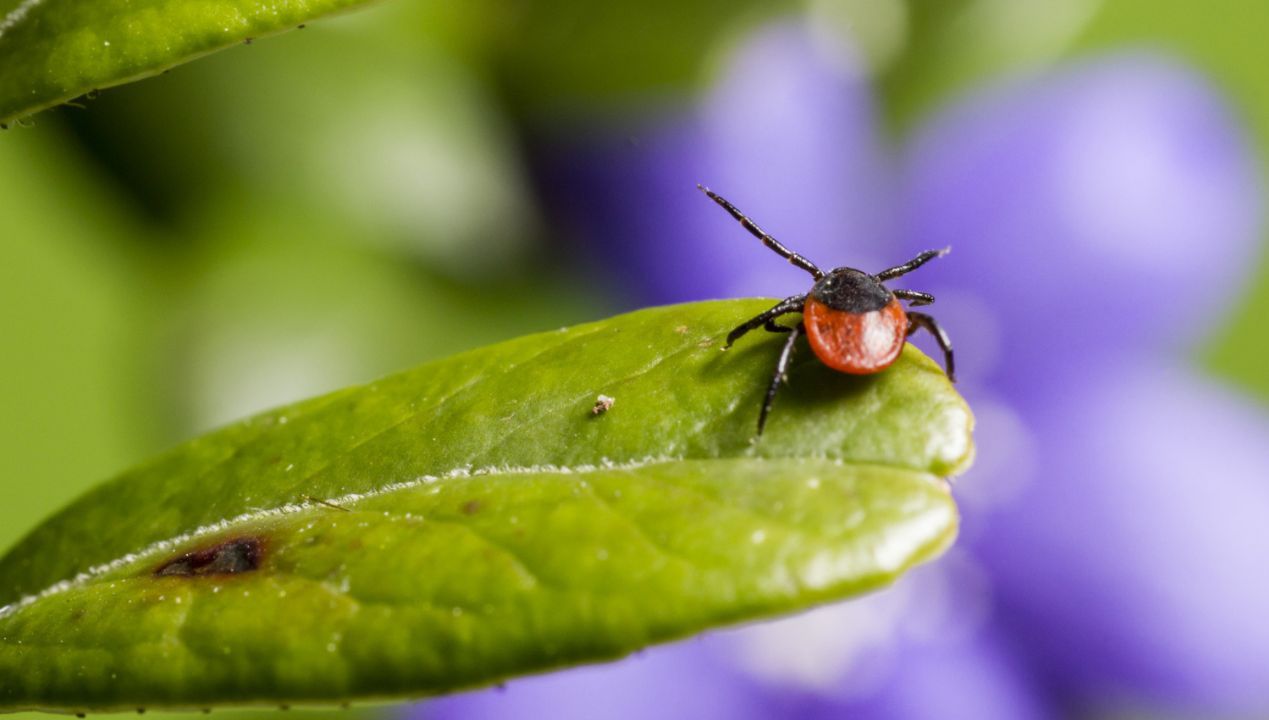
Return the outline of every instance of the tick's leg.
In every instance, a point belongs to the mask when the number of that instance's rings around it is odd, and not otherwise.
[[[900,289],[891,291],[896,297],[908,300],[910,301],[910,306],[914,307],[932,304],[935,300],[934,296],[930,294],[912,290]]]
[[[786,259],[795,266],[808,272],[817,280],[824,277],[824,273],[810,260],[788,249],[761,228],[727,200],[702,185],[698,184],[698,188],[714,201],[721,206],[747,230],[761,241],[769,248]]]
[[[763,326],[766,331],[774,333],[785,333],[793,331],[791,327],[778,324],[773,320],[768,320]]]
[[[802,311],[805,301],[805,294],[787,298],[774,306],[770,309],[738,326],[728,334],[724,349],[730,348],[736,340],[751,330],[761,327],[778,317],[789,313]]]
[[[787,371],[792,358],[793,350],[798,336],[804,332],[804,325],[800,323],[797,327],[787,328],[789,335],[784,345],[778,360],[775,371],[767,391],[762,409],[759,417],[757,435],[762,435],[768,415],[771,409],[776,394],[781,383],[787,381]]]
[[[940,250],[931,250],[923,252],[916,257],[904,264],[883,270],[875,275],[878,280],[885,281],[899,277],[918,268],[931,260],[945,255],[950,252],[951,248],[947,247]]]
[[[945,357],[945,368],[948,379],[955,383],[955,370],[952,344],[947,334],[938,324],[933,317],[927,314],[918,312],[907,312],[909,322],[908,333],[909,336],[919,328],[924,328],[934,336]]]

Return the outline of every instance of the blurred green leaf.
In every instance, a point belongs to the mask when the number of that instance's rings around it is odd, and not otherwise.
[[[729,39],[739,39],[749,30],[779,14],[796,14],[803,9],[802,1],[758,2],[751,0],[696,0],[655,5],[625,1],[596,3],[577,0],[544,0],[533,3],[487,3],[488,49],[504,90],[518,107],[535,114],[582,110],[588,113],[630,109],[647,110],[649,99],[702,87],[708,79],[712,53],[720,51]]]
[[[491,88],[428,37],[400,38],[401,27],[417,28],[423,21],[413,3],[388,3],[372,12],[350,14],[234,52],[221,53],[181,68],[179,73],[105,93],[83,110],[57,111],[92,135],[96,152],[161,216],[183,223],[182,211],[206,214],[207,199],[234,193],[229,202],[265,197],[260,214],[318,213],[355,231],[355,244],[395,250],[453,277],[481,278],[522,267],[537,220],[512,131],[504,122]]]
[[[780,339],[754,340],[722,354],[719,340],[729,328],[771,302],[750,299],[658,308],[499,344],[264,414],[202,437],[100,487],[37,529],[0,561],[0,661],[0,709],[88,710],[320,701],[420,695],[497,681],[501,677],[619,655],[716,625],[792,611],[882,586],[952,542],[956,511],[942,477],[964,470],[972,453],[972,417],[937,365],[911,347],[885,374],[861,378],[832,373],[804,352],[760,442],[752,442],[756,412]],[[606,414],[591,413],[600,393],[616,399]]]
[[[906,50],[888,66],[880,69],[880,86],[886,114],[894,126],[905,129],[920,121],[930,109],[972,86],[1006,73],[1015,74],[1047,65],[1068,52],[1082,31],[1096,16],[1105,0],[1068,0],[1040,2],[1018,2],[1014,0],[947,0],[940,2],[909,2],[905,14],[907,30]],[[846,33],[860,24],[848,15],[841,18]],[[871,3],[849,3],[858,14],[870,12]]]
[[[95,90],[158,74],[163,70],[211,52],[291,28],[318,17],[364,4],[367,0],[283,0],[267,3],[250,0],[64,0],[60,2],[25,0],[0,21],[0,122],[8,122]]]
[[[547,327],[558,327],[595,315],[604,300],[583,294],[576,279],[535,263],[521,262],[514,277],[487,272],[479,282],[460,283],[368,240],[365,232],[334,207],[286,201],[273,194],[266,200],[235,190],[205,201],[184,230],[192,250],[179,261],[186,272],[172,279],[168,319],[177,343],[163,398],[176,404],[174,416],[185,419],[174,430],[173,442],[240,417],[337,387],[359,382],[471,348]]]
[[[87,489],[93,479],[156,447],[155,409],[146,359],[149,348],[145,327],[149,297],[140,260],[129,251],[131,242],[146,231],[98,178],[80,164],[82,158],[44,133],[29,133],[23,142],[0,142],[0,335],[5,341],[0,357],[0,394],[5,412],[0,412],[0,548],[7,548],[42,518]]]

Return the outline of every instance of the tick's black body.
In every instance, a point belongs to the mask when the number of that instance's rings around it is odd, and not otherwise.
[[[901,276],[946,253],[948,249],[924,252],[908,262],[873,275],[854,268],[840,267],[826,273],[806,258],[789,250],[725,199],[702,186],[697,186],[769,248],[796,266],[810,273],[816,281],[808,293],[787,298],[763,313],[741,324],[728,334],[726,348],[751,330],[761,327],[769,331],[789,334],[779,357],[758,421],[758,434],[761,435],[779,385],[785,379],[797,336],[804,335],[820,360],[833,369],[852,374],[867,374],[879,372],[895,360],[908,335],[921,327],[934,335],[944,353],[947,376],[954,381],[954,360],[950,340],[930,315],[903,309],[898,299],[908,300],[912,307],[934,303],[934,296],[918,291],[886,288],[883,282]],[[774,319],[790,313],[801,313],[804,319],[795,326],[779,325]]]
[[[851,313],[863,313],[881,310],[893,299],[892,294],[874,277],[863,272],[852,268],[838,268],[816,281],[809,294],[823,304],[833,309]]]

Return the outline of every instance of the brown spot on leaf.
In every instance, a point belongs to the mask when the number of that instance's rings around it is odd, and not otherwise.
[[[213,546],[192,551],[168,561],[156,569],[154,574],[158,576],[199,576],[235,574],[259,569],[263,554],[263,540],[258,537],[240,537],[221,542]]]
[[[473,499],[464,503],[461,507],[462,512],[467,515],[473,515],[479,511],[482,507],[482,504],[479,500]]]

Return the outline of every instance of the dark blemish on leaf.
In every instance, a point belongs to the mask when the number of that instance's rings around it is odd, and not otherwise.
[[[605,413],[612,408],[616,399],[606,395],[599,394],[591,410],[591,416],[599,416]]]
[[[77,712],[75,714],[77,718],[85,718],[86,714],[82,712]]]
[[[137,714],[142,714],[146,713],[145,708],[139,707],[136,710]]]
[[[287,711],[290,710],[290,706],[286,704],[279,705],[279,709],[283,711]]]
[[[254,39],[250,37],[248,37],[243,40],[243,44],[246,45],[250,45],[253,43]]]
[[[256,570],[260,565],[263,554],[263,541],[257,537],[242,537],[225,541],[211,547],[190,552],[167,562],[155,570],[155,576],[200,576],[234,574]]]
[[[297,26],[297,29],[302,30],[306,28],[306,26],[305,24],[301,24]]]
[[[461,511],[465,514],[470,516],[478,512],[482,507],[482,503],[478,500],[474,499],[466,502],[461,506]]]

